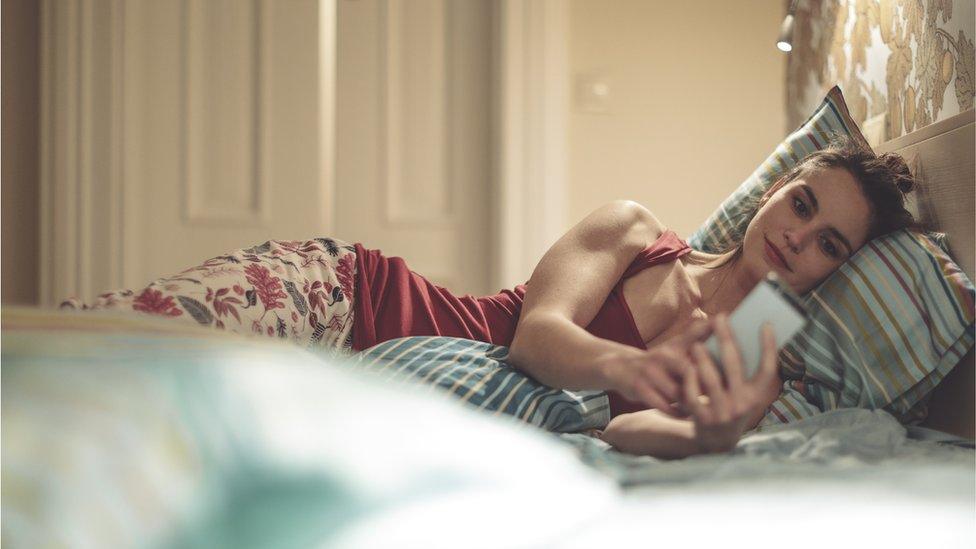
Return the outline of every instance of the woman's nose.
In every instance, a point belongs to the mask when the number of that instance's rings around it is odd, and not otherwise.
[[[784,238],[788,247],[789,247],[794,254],[798,254],[807,240],[809,231],[802,229],[787,229],[784,233]]]

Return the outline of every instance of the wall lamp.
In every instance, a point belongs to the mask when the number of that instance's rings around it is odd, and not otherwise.
[[[798,0],[792,0],[790,4],[785,18],[782,24],[778,40],[776,44],[778,49],[784,52],[790,52],[792,49],[792,43],[794,20],[796,7]]]

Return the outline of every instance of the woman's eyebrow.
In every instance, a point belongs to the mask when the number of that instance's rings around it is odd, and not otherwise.
[[[799,184],[800,188],[805,192],[815,214],[819,211],[819,207],[818,202],[816,196],[808,185],[804,184]]]
[[[807,196],[815,215],[819,211],[819,205],[815,194],[809,186],[805,184],[800,184],[799,186]],[[847,238],[835,228],[831,227],[829,230],[833,236],[841,242],[847,249],[847,256],[850,257],[853,253],[853,249]]]

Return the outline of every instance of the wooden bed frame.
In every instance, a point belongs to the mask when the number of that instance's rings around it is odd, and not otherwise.
[[[971,280],[975,280],[976,260],[976,220],[976,166],[974,158],[974,109],[955,116],[875,147],[876,153],[895,152],[905,157],[919,181],[919,187],[909,205],[916,217],[930,228],[947,234],[951,254]],[[923,426],[973,439],[976,419],[976,363],[971,350],[935,390],[930,402],[930,413]]]

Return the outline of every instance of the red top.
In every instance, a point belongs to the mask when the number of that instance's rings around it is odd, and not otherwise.
[[[409,270],[402,258],[384,257],[379,250],[367,250],[357,243],[355,247],[357,268],[354,304],[353,350],[359,351],[388,340],[404,336],[433,335],[459,337],[509,346],[513,338],[526,289],[525,284],[490,296],[477,297],[469,295],[457,297],[444,288],[433,284],[422,276]],[[606,339],[644,349],[644,344],[622,290],[624,280],[650,266],[675,260],[691,251],[689,245],[670,230],[666,230],[657,240],[639,253],[612,290],[598,313],[586,328],[589,333]],[[645,405],[629,401],[614,392],[610,392],[611,416],[646,409]]]

